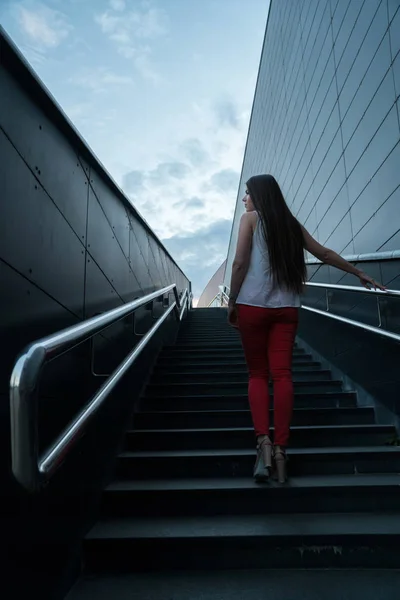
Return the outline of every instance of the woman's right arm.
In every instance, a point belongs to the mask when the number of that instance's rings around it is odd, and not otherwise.
[[[371,288],[385,290],[386,288],[374,280],[364,272],[360,270],[340,256],[339,254],[323,246],[309,234],[307,230],[301,225],[304,239],[304,245],[305,249],[322,262],[335,267],[352,274],[359,278],[362,285],[368,289]]]

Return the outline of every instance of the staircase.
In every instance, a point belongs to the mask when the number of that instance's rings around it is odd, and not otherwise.
[[[400,530],[400,451],[388,443],[396,434],[394,427],[375,423],[374,408],[357,406],[357,393],[343,390],[342,382],[336,380],[298,344],[294,351],[293,369],[296,393],[289,463],[289,481],[284,487],[274,482],[258,486],[252,480],[255,446],[247,397],[247,373],[238,333],[226,325],[226,311],[219,309],[199,309],[192,312],[182,326],[176,345],[164,349],[142,400],[140,412],[134,415],[132,430],[127,432],[123,450],[118,458],[115,480],[104,492],[100,519],[87,536],[83,547],[85,576],[71,593],[71,599],[111,597],[151,599],[244,598],[255,578],[245,579],[246,569],[399,568],[398,537]],[[211,576],[213,596],[190,592],[187,572],[174,579],[173,571],[200,571],[204,573],[190,582],[204,591]],[[351,596],[329,596],[338,581],[327,571],[322,585],[325,598],[346,598]],[[391,580],[386,577],[369,597],[373,583],[367,585],[363,598],[380,598]],[[264,590],[276,580],[257,571],[255,577]],[[353,595],[359,589],[355,573],[347,588]],[[311,585],[317,590],[323,571],[314,572]],[[297,570],[290,580],[292,585],[306,574]],[[121,588],[118,596],[110,581]],[[221,571],[230,569],[221,583]],[[376,576],[372,570],[363,578]],[[281,587],[287,579],[284,575],[280,579]],[[288,599],[304,597],[286,595]]]

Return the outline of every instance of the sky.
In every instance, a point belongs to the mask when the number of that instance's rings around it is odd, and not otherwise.
[[[0,22],[110,174],[156,233],[193,283],[194,296],[198,298],[208,281],[226,257],[258,68],[270,0],[0,0]]]

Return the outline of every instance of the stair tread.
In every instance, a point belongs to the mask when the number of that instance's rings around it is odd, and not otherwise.
[[[212,456],[216,457],[229,456],[255,456],[255,449],[195,449],[148,451],[127,451],[121,452],[118,456],[121,458],[147,458],[162,457],[166,458],[183,457],[187,458]],[[393,454],[400,454],[400,447],[386,446],[353,446],[323,447],[289,448],[287,451],[288,456],[293,455],[305,455],[309,454],[316,455],[359,454],[369,454],[374,455],[378,453]]]
[[[208,374],[207,372],[203,373],[198,371],[180,370],[178,371],[169,369],[165,375],[172,376],[189,376],[187,375],[195,376]],[[307,373],[318,373],[319,375],[322,373],[331,373],[331,370],[327,369],[323,369],[315,368],[316,369],[307,371]],[[208,373],[214,376],[219,375],[228,376],[226,370],[219,371],[212,371]],[[235,374],[248,375],[248,370],[245,368],[235,370]],[[293,367],[292,372],[296,372],[297,371],[302,373],[305,371],[294,368]],[[243,367],[242,363],[240,366]]]
[[[367,431],[369,430],[386,432],[395,432],[395,428],[393,425],[379,424],[374,423],[372,424],[355,424],[333,425],[308,425],[292,426],[291,431],[326,431],[331,430],[335,431],[342,430],[358,430]],[[173,434],[182,433],[193,433],[197,432],[208,433],[217,432],[223,434],[229,432],[252,432],[255,430],[251,427],[237,427],[215,428],[173,428],[163,429],[157,428],[153,429],[127,430],[130,435],[138,432],[157,435],[163,433],[169,433]]]
[[[190,414],[191,415],[211,415],[220,414],[228,416],[232,414],[250,414],[250,408],[246,409],[220,409],[198,410],[189,411],[185,410],[159,411],[150,411],[144,410],[136,413],[136,416],[165,415],[173,415],[177,416]],[[317,411],[326,414],[334,414],[338,412],[350,413],[359,412],[373,412],[375,409],[371,406],[358,406],[354,407],[330,407],[308,408],[294,407],[294,412],[304,413],[312,411]]]
[[[182,571],[161,574],[153,571],[149,573],[118,576],[112,575],[90,576],[82,579],[68,596],[68,600],[86,600],[91,597],[100,600],[108,600],[113,597],[122,600],[166,600],[170,598],[174,600],[242,600],[246,598],[277,598],[303,600],[313,600],[323,598],[327,600],[350,600],[361,595],[363,600],[386,600],[397,595],[400,585],[400,571],[354,569],[350,570],[340,569],[318,570],[285,569],[283,577],[281,569],[255,570],[209,570],[196,572]]]
[[[228,515],[188,517],[184,516],[170,517],[111,518],[99,521],[87,535],[88,540],[109,539],[158,539],[189,538],[252,537],[257,536],[278,538],[307,536],[309,540],[313,536],[320,538],[331,535],[335,536],[370,535],[374,534],[396,536],[400,534],[400,512],[385,512],[353,513],[315,513],[308,518],[303,513],[247,515]]]
[[[322,475],[295,477],[291,477],[287,484],[283,487],[272,481],[266,486],[261,486],[250,477],[244,478],[235,478],[175,479],[143,480],[117,480],[107,486],[106,492],[133,491],[137,492],[144,491],[172,491],[221,490],[256,489],[263,493],[268,493],[272,490],[283,490],[292,489],[332,487],[359,487],[374,486],[386,488],[400,485],[400,474],[379,474],[326,475]]]
[[[218,387],[221,387],[225,385],[232,385],[247,384],[247,379],[242,382],[232,381],[220,381],[206,382],[202,381],[186,382],[170,382],[150,383],[148,387],[155,387],[178,386],[186,387],[189,386],[198,386],[200,387],[214,385]],[[332,387],[335,386],[339,386],[343,385],[343,382],[339,380],[328,380],[322,379],[318,380],[314,380],[310,380],[300,381],[295,381],[293,384],[303,386],[309,385],[314,386],[325,384]]]
[[[141,411],[136,412],[117,460],[115,478],[105,489],[99,519],[86,536],[86,569],[158,570],[163,569],[218,567],[236,569],[248,566],[321,565],[359,565],[363,561],[386,565],[379,552],[390,552],[400,532],[400,447],[389,445],[396,431],[394,425],[375,422],[374,406],[357,406],[357,391],[344,389],[343,381],[299,344],[293,349],[293,365],[296,425],[292,427],[295,442],[288,448],[290,480],[283,486],[272,480],[262,486],[250,477],[256,451],[247,391],[244,387],[248,375],[242,344],[237,333],[226,327],[226,311],[208,309],[187,322],[175,344],[163,347],[142,397]],[[311,557],[303,557],[302,547],[309,550]],[[397,568],[394,557],[390,564]]]
[[[210,393],[206,394],[187,394],[178,396],[174,395],[169,396],[167,395],[146,397],[152,400],[159,398],[161,399],[172,398],[187,399],[194,398],[198,399],[203,398],[226,398],[228,402],[230,399],[239,398],[248,398],[248,395],[243,393],[233,393],[213,394]],[[336,398],[338,395],[343,396],[353,395],[353,396],[357,393],[353,391],[336,391],[334,392],[302,392],[294,393],[295,399],[296,396],[301,397],[320,398],[321,396],[330,398],[331,397]]]

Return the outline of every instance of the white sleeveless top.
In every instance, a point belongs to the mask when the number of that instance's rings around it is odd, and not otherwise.
[[[259,307],[270,308],[293,307],[300,307],[300,297],[299,295],[281,287],[274,287],[267,246],[262,231],[261,222],[257,214],[257,224],[253,236],[250,262],[248,271],[246,275],[237,298],[236,303]]]

